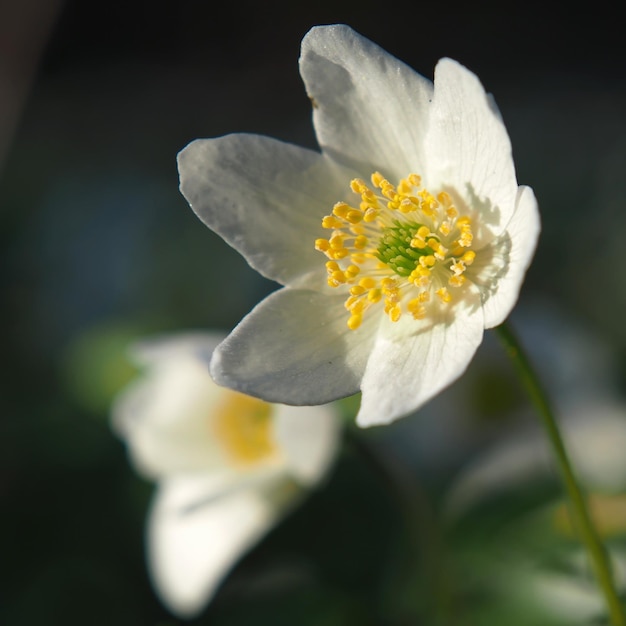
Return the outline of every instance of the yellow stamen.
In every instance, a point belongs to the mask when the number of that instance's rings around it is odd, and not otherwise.
[[[437,315],[442,304],[456,306],[463,297],[463,291],[454,301],[447,287],[461,287],[472,274],[468,269],[476,257],[472,222],[465,207],[454,207],[450,193],[443,191],[433,193],[422,186],[421,178],[413,173],[393,184],[379,171],[370,176],[371,186],[361,178],[350,181],[350,188],[358,197],[356,204],[341,201],[335,204],[331,214],[323,217],[322,226],[332,231],[328,239],[315,239],[315,248],[327,256],[328,284],[335,289],[344,286],[348,293],[345,305],[349,312],[348,327],[354,330],[361,326],[363,317],[371,308],[383,307],[390,320],[398,321],[404,313],[421,320],[432,312]],[[432,295],[437,295],[437,303],[433,302]]]

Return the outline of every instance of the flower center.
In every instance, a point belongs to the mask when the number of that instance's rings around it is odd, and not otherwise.
[[[394,323],[405,313],[416,319],[424,319],[435,304],[450,306],[455,300],[448,287],[457,288],[464,284],[466,268],[474,261],[476,254],[471,248],[473,237],[470,216],[461,216],[446,191],[435,196],[422,186],[419,175],[411,174],[394,186],[377,171],[371,177],[373,189],[360,179],[351,181],[351,190],[361,198],[358,207],[342,202],[336,203],[331,214],[323,218],[321,226],[332,231],[329,239],[316,239],[315,248],[327,255],[328,284],[334,288],[345,286],[350,293],[344,305],[349,312],[348,327],[353,330],[361,325],[365,312],[372,306],[383,303],[385,312]]]
[[[214,434],[235,465],[244,466],[252,465],[275,455],[278,450],[273,439],[272,425],[272,405],[263,401],[235,392],[229,391],[224,393],[224,399],[216,411],[213,423]]]

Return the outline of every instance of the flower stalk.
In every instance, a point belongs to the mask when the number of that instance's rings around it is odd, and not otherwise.
[[[592,520],[584,493],[576,477],[550,402],[531,364],[515,334],[507,324],[503,323],[494,329],[498,337],[512,361],[541,419],[547,435],[569,499],[575,528],[586,548],[599,585],[604,595],[613,626],[626,626],[626,616],[616,588],[609,557]]]

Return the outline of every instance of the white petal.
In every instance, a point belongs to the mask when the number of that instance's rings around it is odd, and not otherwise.
[[[314,123],[318,140],[323,151],[337,161],[358,171],[361,177],[368,177],[375,170],[379,170],[390,179],[404,177],[413,172],[419,173],[424,162],[423,139],[428,121],[429,101],[432,95],[432,83],[378,46],[344,25],[317,26],[309,31],[303,40],[300,61],[300,71],[313,104]]]
[[[348,175],[341,177],[319,153],[266,137],[244,134],[236,134],[218,138],[193,141],[178,156],[181,191],[201,220],[244,256],[250,265],[265,276],[283,284],[314,281],[311,285],[325,284],[326,274],[323,259],[314,247],[315,239],[325,235],[320,220],[331,211],[334,204],[345,195]]]
[[[429,159],[426,183],[434,188],[450,188],[460,194],[467,204],[480,214],[475,223],[486,228],[493,236],[501,233],[513,214],[517,192],[517,185],[509,137],[493,100],[485,92],[477,77],[471,72],[453,60],[443,58],[438,64],[435,71],[435,86],[429,130],[426,139],[426,153]],[[486,242],[490,237],[486,234],[478,233]]]
[[[312,485],[320,481],[326,473],[330,465],[336,456],[339,442],[339,416],[331,405],[294,407],[282,405],[276,405],[275,436],[280,446],[287,458],[288,469],[298,481],[304,484]]]
[[[466,369],[482,339],[483,333],[483,319],[479,293],[468,285],[462,302],[449,309],[448,319],[443,319],[436,322],[426,319],[417,321],[406,315],[397,322],[386,321],[387,333],[380,333],[369,358],[362,383],[362,400],[357,422],[362,427],[389,423],[414,411],[458,378]]]
[[[272,293],[249,313],[214,352],[210,368],[211,374],[217,383],[268,401],[297,405],[323,404],[357,392],[373,337],[373,320],[367,321],[355,332],[346,328],[347,313],[343,305],[344,297],[309,291],[285,288]]]
[[[118,434],[126,440],[133,461],[138,471],[149,477],[158,477],[171,472],[209,469],[219,466],[223,461],[222,454],[211,435],[210,420],[215,407],[226,391],[216,385],[211,378],[205,360],[210,354],[215,338],[198,342],[188,338],[183,340],[163,341],[151,344],[143,343],[135,349],[138,359],[150,364],[144,373],[117,397],[112,409],[112,424]],[[204,359],[198,359],[197,354],[203,351]]]
[[[504,233],[480,251],[468,274],[481,290],[486,328],[491,328],[503,322],[508,316],[517,301],[522,282],[535,250],[541,227],[537,203],[532,189],[523,186],[519,188],[515,212]]]
[[[175,613],[184,617],[193,616],[203,609],[214,595],[220,584],[240,557],[260,539],[277,520],[281,512],[262,491],[251,489],[235,490],[211,501],[206,499],[215,488],[211,481],[201,476],[172,478],[160,486],[150,513],[148,529],[148,557],[150,574],[161,600]]]

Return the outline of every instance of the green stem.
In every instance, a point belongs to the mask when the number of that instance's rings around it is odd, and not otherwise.
[[[626,617],[616,589],[609,557],[593,524],[584,496],[576,478],[548,398],[534,370],[515,335],[505,323],[494,329],[509,356],[512,360],[541,418],[554,453],[569,498],[575,525],[587,549],[598,583],[604,594],[611,619],[613,626],[626,626]]]

